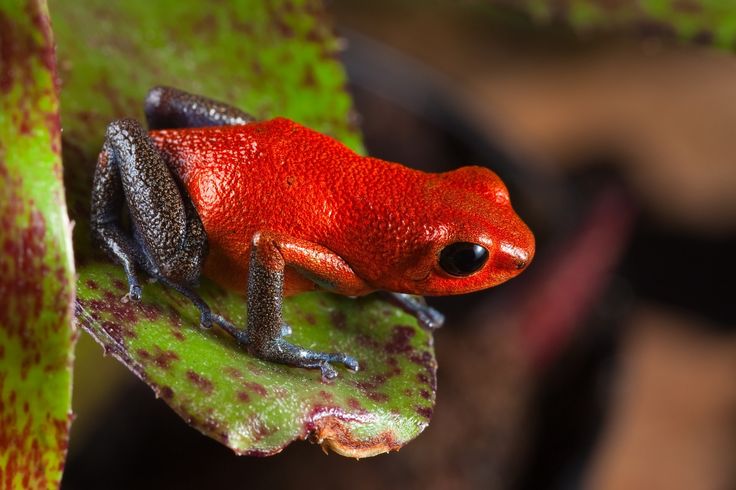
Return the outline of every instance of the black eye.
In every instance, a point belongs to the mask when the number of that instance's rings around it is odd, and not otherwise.
[[[466,242],[458,242],[447,246],[442,251],[440,255],[439,263],[442,269],[449,274],[455,276],[468,276],[481,269],[488,259],[489,254],[487,250],[480,245]]]

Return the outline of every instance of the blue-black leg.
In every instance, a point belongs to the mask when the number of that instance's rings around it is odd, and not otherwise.
[[[427,305],[423,297],[419,296],[402,293],[384,292],[380,292],[384,299],[416,317],[422,327],[428,330],[435,330],[439,328],[444,324],[445,318],[443,314],[437,310]]]
[[[166,286],[175,290],[187,298],[197,307],[200,312],[200,326],[204,328],[210,328],[214,325],[218,325],[232,336],[239,342],[245,344],[249,344],[246,330],[239,328],[220,315],[213,313],[205,301],[190,287],[172,282],[162,277],[156,277],[157,280]],[[282,323],[280,333],[282,337],[291,335],[292,331],[288,324]]]
[[[174,88],[159,86],[150,90],[145,100],[145,113],[149,129],[169,129],[233,125],[242,125],[255,121],[254,117],[247,113],[229,105],[203,96],[188,93]]]
[[[218,325],[235,337],[235,332],[243,332],[238,329],[234,325],[221,316],[213,313],[204,300],[194,291],[190,287],[170,281],[162,277],[156,277],[157,280],[166,286],[175,290],[187,298],[197,307],[200,312],[200,326],[204,328],[210,328],[214,325]]]
[[[124,199],[124,194],[117,165],[111,159],[111,152],[110,145],[105,144],[98,160],[94,175],[90,220],[94,239],[112,259],[123,266],[129,285],[129,297],[134,300],[139,300],[141,296],[141,288],[136,275],[137,264],[141,263],[143,259],[138,246],[131,238],[122,227],[120,221],[120,214]]]
[[[136,120],[124,119],[109,124],[105,143],[97,165],[93,183],[91,225],[93,235],[105,251],[124,267],[129,284],[129,296],[136,300],[140,299],[141,289],[135,274],[135,270],[143,270],[156,279],[182,293],[200,309],[202,325],[218,324],[227,330],[235,330],[234,326],[218,315],[213,314],[203,300],[190,289],[198,282],[207,250],[207,239],[204,229],[193,205],[172,174],[146,132]],[[128,233],[122,226],[121,217],[123,209],[128,209],[132,230]]]
[[[342,353],[329,353],[313,351],[288,343],[283,337],[282,305],[284,274],[284,263],[277,250],[271,243],[259,244],[256,240],[253,246],[249,269],[247,337],[246,343],[253,354],[262,359],[304,368],[319,368],[324,379],[334,379],[338,374],[332,364],[341,364],[354,371],[359,370],[359,364],[354,358]],[[269,261],[271,267],[267,267],[261,257],[270,255],[274,260]]]

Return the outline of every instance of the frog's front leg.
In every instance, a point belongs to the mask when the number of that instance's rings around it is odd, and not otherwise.
[[[306,276],[325,287],[345,293],[359,295],[369,292],[368,286],[353,273],[345,262],[329,250],[312,243],[277,234],[267,233],[256,233],[253,239],[249,268],[247,333],[236,335],[242,343],[246,343],[254,354],[262,359],[306,368],[320,368],[324,378],[330,379],[338,376],[332,363],[340,363],[352,370],[360,369],[358,363],[352,356],[341,353],[326,353],[309,350],[292,344],[284,340],[281,333],[282,325],[282,302],[284,287],[284,274],[287,265],[299,270]]]
[[[410,294],[382,291],[381,294],[384,299],[390,303],[402,309],[415,317],[423,328],[432,331],[438,329],[444,325],[445,318],[442,313],[428,305],[422,296],[418,296]]]

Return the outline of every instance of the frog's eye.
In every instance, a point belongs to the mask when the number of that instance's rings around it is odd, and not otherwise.
[[[442,269],[450,275],[459,277],[468,276],[480,270],[487,261],[489,256],[488,250],[482,246],[477,244],[466,242],[458,242],[449,245],[443,249],[440,254],[439,263]]]

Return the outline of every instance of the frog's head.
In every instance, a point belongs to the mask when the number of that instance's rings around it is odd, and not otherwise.
[[[415,255],[416,260],[408,266],[403,289],[426,295],[446,295],[466,293],[495,286],[521,273],[531,263],[535,250],[535,240],[533,234],[512,208],[507,188],[496,174],[484,167],[464,167],[453,171],[436,175],[427,183],[426,194],[431,200],[431,239],[424,241],[423,250]]]

